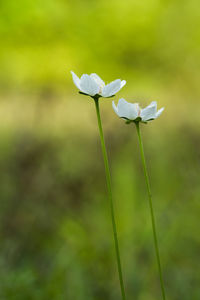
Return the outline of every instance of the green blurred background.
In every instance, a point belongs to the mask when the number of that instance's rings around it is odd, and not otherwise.
[[[0,11],[0,180],[0,299],[5,300],[65,300],[121,300],[120,294],[109,209],[106,192],[104,171],[94,106],[91,99],[80,95],[72,82],[70,69],[78,74],[96,72],[107,82],[119,78],[127,80],[127,84],[115,97],[116,102],[122,96],[129,101],[138,102],[143,106],[156,99],[159,107],[165,106],[165,111],[159,119],[142,127],[145,148],[151,179],[153,197],[166,290],[168,300],[200,300],[200,294],[200,183],[200,131],[200,103],[200,6],[198,0],[142,0],[100,0],[96,1],[66,0],[0,0]],[[113,112],[110,99],[101,99],[101,106],[103,124],[110,162],[123,268],[128,299],[147,300],[156,300],[161,298],[148,203],[134,125],[126,125]]]

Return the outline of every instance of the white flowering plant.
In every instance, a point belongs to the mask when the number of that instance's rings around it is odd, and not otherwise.
[[[111,178],[109,165],[107,153],[104,136],[101,119],[99,104],[99,98],[103,97],[108,98],[113,97],[127,82],[124,80],[117,79],[108,84],[104,84],[106,83],[95,73],[89,74],[83,74],[80,79],[72,70],[71,72],[74,83],[79,90],[79,93],[85,95],[89,96],[93,98],[95,103],[97,119],[101,144],[102,151],[104,162],[105,171],[107,187],[109,203],[110,203],[111,216],[113,232],[114,241],[116,254],[116,258],[120,285],[122,298],[123,300],[127,300],[126,299],[123,276],[122,274],[122,270],[120,254],[118,238],[117,229],[115,218],[114,206],[112,194],[111,182]]]
[[[147,189],[149,202],[152,225],[154,241],[155,250],[159,273],[161,289],[163,300],[166,300],[164,284],[161,266],[160,254],[159,251],[155,220],[152,199],[152,195],[151,191],[150,182],[144,151],[141,133],[140,127],[140,123],[147,123],[150,121],[154,120],[160,116],[164,109],[164,107],[158,110],[157,109],[157,102],[155,101],[151,102],[148,106],[143,109],[140,107],[138,103],[130,103],[125,100],[125,99],[121,98],[116,106],[113,100],[112,105],[115,112],[120,118],[125,119],[127,124],[135,123],[136,127],[141,155],[141,157]]]

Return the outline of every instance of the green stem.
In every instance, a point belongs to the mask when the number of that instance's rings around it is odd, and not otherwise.
[[[141,157],[143,166],[145,178],[148,194],[149,202],[151,217],[153,232],[155,249],[158,267],[160,280],[161,287],[163,300],[166,300],[165,291],[164,285],[162,272],[160,258],[158,243],[157,235],[156,230],[155,220],[152,201],[152,196],[150,186],[150,182],[145,159],[144,151],[141,134],[140,129],[139,122],[135,122],[138,136],[140,149],[141,153]]]
[[[101,121],[101,119],[99,107],[99,100],[96,98],[94,98],[95,101],[96,111],[98,123],[100,137],[102,150],[105,168],[106,179],[108,194],[109,201],[110,203],[111,215],[113,231],[114,239],[116,254],[117,262],[119,277],[120,284],[122,297],[123,300],[126,300],[124,285],[123,280],[122,269],[121,264],[119,247],[117,231],[115,218],[113,201],[112,196],[111,182],[111,178],[109,166],[107,153],[105,143],[103,131]]]

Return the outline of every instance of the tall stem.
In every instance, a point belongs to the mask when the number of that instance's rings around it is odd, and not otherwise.
[[[146,162],[145,158],[144,151],[141,134],[140,129],[139,122],[135,122],[138,136],[140,149],[142,162],[144,171],[145,178],[148,194],[149,202],[151,217],[152,225],[154,240],[155,249],[158,267],[160,280],[162,294],[163,300],[166,300],[164,284],[163,279],[162,270],[161,266],[159,250],[156,229],[154,213],[152,201],[152,196],[151,192],[149,176],[148,174]]]
[[[122,297],[123,300],[126,300],[124,285],[122,271],[120,256],[119,246],[118,239],[116,224],[114,210],[113,200],[112,195],[111,182],[111,178],[108,160],[107,154],[104,137],[102,126],[100,113],[99,106],[99,100],[95,97],[95,102],[97,118],[98,122],[99,131],[101,143],[102,151],[104,162],[106,179],[108,194],[109,201],[110,203],[111,215],[113,232],[115,248],[117,261],[118,271],[120,284]]]

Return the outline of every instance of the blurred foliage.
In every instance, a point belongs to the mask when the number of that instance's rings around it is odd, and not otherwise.
[[[200,9],[198,0],[185,1],[131,0],[124,1],[36,0],[1,0],[0,5],[0,89],[0,258],[0,299],[17,300],[39,299],[72,300],[121,300],[120,295],[109,210],[94,107],[92,100],[77,94],[69,72],[72,68],[77,74],[96,72],[107,82],[119,78],[127,80],[127,84],[119,94],[127,99],[145,104],[151,100],[158,100],[159,106],[165,106],[166,110],[158,120],[142,127],[153,192],[153,196],[167,296],[167,300],[200,300],[200,267],[199,262],[200,240],[199,234],[200,196],[199,176],[200,172],[199,104],[200,88],[199,82],[200,68]],[[154,251],[150,216],[135,130],[132,125],[126,125],[113,114],[110,100],[101,100],[103,123],[112,171],[112,178],[124,274],[128,299],[149,300],[161,299],[160,290]]]

